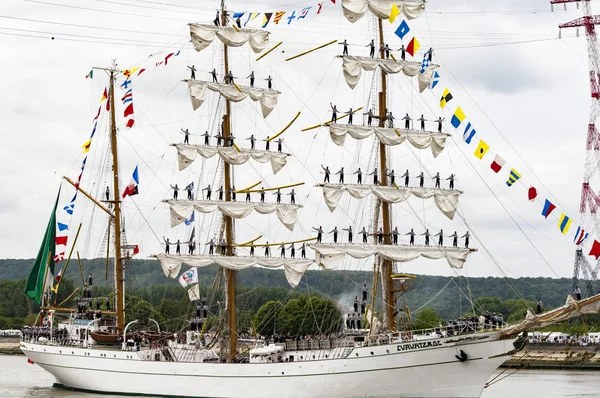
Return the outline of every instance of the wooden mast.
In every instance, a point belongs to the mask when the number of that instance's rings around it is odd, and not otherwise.
[[[114,83],[116,70],[114,68],[110,70],[110,87],[109,91],[110,111],[110,137],[113,162],[113,174],[114,214],[115,236],[115,292],[116,300],[117,328],[120,334],[124,328],[124,285],[123,270],[121,254],[121,222],[120,199],[118,173],[119,169],[118,164],[117,137],[115,110],[115,102]]]
[[[395,331],[394,311],[394,300],[391,275],[392,275],[392,262],[388,260],[383,260],[381,269],[382,279],[383,311],[388,330]],[[381,91],[379,94],[379,127],[385,127],[385,122],[387,118],[387,76],[381,67]],[[390,208],[390,204],[380,200],[382,211],[384,240],[384,244],[388,245],[391,243]],[[380,184],[384,186],[388,186],[387,179],[387,161],[386,146],[380,142],[379,148],[380,158],[380,164],[379,166],[381,174]],[[378,22],[380,49],[380,58],[384,60],[384,44],[385,46],[383,31],[382,20],[378,18]]]
[[[225,268],[225,279],[227,295],[227,304],[228,324],[230,339],[229,356],[228,361],[232,361],[235,357],[237,353],[237,325],[235,299],[236,271]],[[225,146],[229,145],[229,138],[231,135],[231,123],[230,119],[231,111],[230,101],[225,98],[226,107],[226,111],[222,121],[222,133]],[[226,250],[227,256],[233,256],[233,225],[232,218],[226,215],[223,215],[225,222],[225,235],[227,246]],[[230,191],[232,176],[231,167],[227,162],[223,162],[224,168],[224,179],[225,201],[231,201],[231,191]],[[224,77],[229,73],[228,46],[224,44]],[[221,10],[222,26],[227,26],[227,12],[225,8],[225,1],[221,0]]]

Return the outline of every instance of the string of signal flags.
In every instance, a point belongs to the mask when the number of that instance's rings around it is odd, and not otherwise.
[[[281,21],[283,25],[289,25],[302,19],[306,19],[309,16],[313,16],[320,15],[323,8],[331,4],[335,5],[337,1],[335,0],[326,0],[315,4],[303,7],[297,10],[287,11],[258,12],[238,11],[234,11],[231,15],[232,17],[240,27],[249,27],[265,29],[270,23],[278,25]],[[261,14],[263,18],[258,18]]]
[[[493,152],[490,145],[480,136],[475,127],[468,119],[462,108],[458,106],[452,111],[449,104],[455,99],[450,89],[445,88],[441,93],[439,106],[447,113],[452,112],[450,116],[450,123],[454,129],[462,133],[463,144],[475,147],[473,154],[476,158],[489,164],[490,169],[494,174],[506,176],[505,185],[510,188],[517,184],[522,184],[526,191],[527,199],[539,207],[541,216],[547,219],[552,215],[557,222],[557,228],[562,235],[567,235],[570,231],[573,235],[573,244],[579,247],[589,246],[589,235],[582,226],[578,226],[576,231],[573,227],[573,220],[563,211],[554,211],[558,208],[551,200],[546,198],[542,199],[537,188],[533,185],[525,182],[522,174],[514,168],[507,165],[503,157]],[[596,259],[600,258],[600,242],[594,238],[588,254]],[[429,87],[432,91],[440,82],[440,75],[436,71]]]

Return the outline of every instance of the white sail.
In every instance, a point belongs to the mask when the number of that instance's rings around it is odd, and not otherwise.
[[[469,254],[476,249],[450,247],[409,245],[385,245],[363,244],[347,244],[317,243],[309,245],[316,253],[315,262],[321,266],[330,269],[336,269],[341,266],[346,255],[356,259],[363,259],[375,255],[377,255],[387,260],[397,262],[409,262],[421,257],[429,259],[438,259],[445,258],[450,266],[457,269],[462,269]]]
[[[332,213],[340,203],[343,193],[347,192],[356,199],[361,199],[371,194],[388,203],[398,203],[406,201],[413,195],[422,199],[428,199],[433,197],[436,205],[441,212],[450,219],[453,219],[455,213],[458,206],[459,198],[463,192],[458,190],[453,190],[411,187],[394,187],[374,185],[353,185],[331,184],[318,185],[323,188],[323,193],[325,201]]]
[[[362,75],[362,70],[368,71],[372,71],[379,67],[387,74],[397,74],[401,72],[410,77],[418,76],[419,86],[420,92],[423,92],[431,82],[435,70],[439,68],[439,65],[432,64],[421,73],[420,73],[422,62],[412,61],[395,61],[392,59],[385,59],[357,56],[351,56],[346,55],[340,56],[343,60],[343,73],[348,86],[353,89],[359,82]]]
[[[527,312],[526,319],[522,322],[516,325],[511,326],[501,332],[503,336],[515,336],[523,331],[535,328],[542,328],[546,326],[567,320],[571,318],[587,314],[598,314],[600,311],[600,294],[578,301],[571,295],[567,296],[566,302],[563,306],[539,315],[535,315],[530,311]]]
[[[368,9],[369,10],[380,19],[388,19],[390,16],[393,4],[396,4],[400,12],[404,14],[408,20],[417,18],[424,13],[426,0],[342,0],[343,14],[352,24],[364,16]]]
[[[219,211],[228,216],[237,219],[245,218],[254,211],[263,214],[275,213],[284,226],[292,231],[297,220],[297,211],[302,205],[288,204],[241,202],[208,201],[170,200],[166,200],[170,207],[171,223],[171,227],[175,227],[191,217],[193,210],[203,213],[211,213],[215,211]]]
[[[173,144],[176,148],[178,152],[178,162],[180,171],[186,168],[196,160],[198,154],[205,158],[211,158],[218,154],[225,162],[234,165],[241,165],[252,159],[260,163],[265,163],[270,162],[272,167],[273,173],[276,174],[287,164],[287,159],[290,155],[286,153],[252,149],[242,148],[239,151],[231,147],[219,147],[195,145]]]
[[[197,110],[203,103],[205,99],[207,89],[219,93],[227,99],[233,102],[239,102],[249,97],[254,101],[259,101],[260,103],[263,116],[265,118],[270,114],[277,104],[280,92],[276,90],[251,87],[220,83],[211,83],[206,81],[190,80],[184,80],[188,84],[191,101],[194,110]]]
[[[262,30],[248,29],[246,28],[236,29],[232,27],[227,27],[192,23],[189,24],[192,43],[196,51],[200,51],[208,47],[216,37],[226,45],[232,47],[240,47],[248,42],[255,53],[259,53],[265,49],[269,43],[269,32]]]
[[[342,124],[329,124],[330,136],[333,142],[339,146],[344,146],[346,135],[350,135],[353,139],[362,140],[368,138],[375,134],[381,143],[385,145],[392,146],[399,145],[407,141],[414,147],[418,149],[423,149],[430,148],[434,157],[436,157],[444,150],[447,138],[451,135],[444,133],[420,131],[410,129],[390,128],[383,128],[371,126],[352,125]]]
[[[237,271],[253,267],[262,267],[271,269],[284,268],[287,281],[294,288],[298,285],[307,268],[315,261],[308,259],[296,259],[269,257],[250,257],[242,256],[238,257],[193,255],[173,255],[161,254],[155,256],[160,262],[166,276],[172,278],[177,276],[183,263],[193,267],[205,267],[213,264],[217,264],[221,267]]]

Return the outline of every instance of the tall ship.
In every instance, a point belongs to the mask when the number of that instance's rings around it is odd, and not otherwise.
[[[434,157],[442,152],[450,135],[442,126],[442,117],[431,123],[394,116],[390,90],[394,78],[414,77],[417,94],[433,84],[438,69],[431,48],[417,59],[418,44],[412,42],[398,50],[389,47],[396,38],[386,37],[383,21],[401,15],[410,21],[425,13],[426,0],[341,0],[341,9],[349,24],[369,18],[373,39],[363,47],[367,55],[349,55],[347,40],[330,42],[344,49],[333,61],[341,64],[341,75],[352,90],[368,72],[373,71],[371,88],[361,106],[338,110],[333,97],[326,121],[300,131],[294,125],[299,113],[283,128],[260,142],[252,134],[247,140],[246,126],[233,127],[238,103],[249,100],[259,103],[260,116],[266,119],[286,93],[274,88],[272,76],[261,77],[265,84],[255,84],[254,71],[242,85],[238,76],[247,66],[233,65],[233,51],[249,45],[258,58],[249,62],[251,67],[277,47],[266,30],[249,28],[239,21],[244,13],[233,13],[222,4],[213,23],[189,23],[191,45],[197,52],[212,50],[217,55],[213,69],[199,73],[192,64],[190,79],[185,79],[193,109],[209,106],[217,119],[210,131],[199,132],[201,144],[190,144],[188,131],[183,129],[184,143],[172,143],[179,171],[193,167],[198,156],[219,161],[217,167],[183,189],[172,185],[173,197],[163,201],[173,228],[187,227],[187,242],[162,240],[164,251],[153,256],[168,278],[177,278],[186,289],[197,311],[182,330],[143,330],[135,326],[141,319],[126,321],[125,288],[125,264],[140,250],[126,241],[122,202],[138,192],[138,168],[127,185],[121,177],[119,144],[123,139],[116,113],[116,87],[122,87],[125,128],[134,126],[130,85],[144,69],[123,69],[116,66],[95,69],[96,75],[106,73],[110,80],[99,111],[108,116],[106,165],[111,176],[109,186],[98,195],[88,192],[80,176],[76,181],[65,177],[63,189],[76,190],[72,201],[62,209],[58,196],[25,292],[41,306],[39,322],[23,331],[20,347],[29,360],[55,376],[57,385],[76,390],[106,393],[173,396],[314,398],[319,397],[479,397],[492,373],[523,345],[522,332],[584,313],[598,312],[599,296],[577,301],[545,314],[531,315],[520,325],[508,326],[499,318],[491,320],[483,316],[425,330],[413,330],[402,296],[414,283],[414,276],[398,272],[398,264],[420,259],[440,260],[459,270],[475,251],[467,242],[459,247],[455,232],[453,245],[446,245],[425,233],[425,244],[415,244],[413,230],[408,244],[398,243],[398,228],[393,226],[393,205],[415,198],[433,202],[440,215],[453,220],[463,191],[440,187],[440,176],[428,175],[435,184],[409,184],[408,172],[397,181],[389,157],[402,145]],[[348,259],[373,259],[373,283],[338,332],[311,339],[262,339],[238,330],[236,276],[240,270],[255,267],[284,270],[287,281],[295,289],[310,266],[336,270]],[[344,243],[336,226],[311,225],[315,214],[307,214],[295,192],[303,183],[294,181],[284,186],[268,186],[263,180],[245,187],[235,168],[254,163],[270,164],[274,174],[285,168],[292,154],[283,149],[284,132],[302,134],[315,130],[327,133],[335,146],[329,150],[334,157],[350,139],[372,143],[368,170],[336,171],[323,164],[311,173],[325,176],[313,183],[331,212],[345,205],[345,193],[352,200],[371,199],[371,226],[345,228]],[[105,236],[107,259],[111,257],[114,292],[104,304],[91,295],[92,282],[82,274],[82,286],[74,308],[65,308],[57,300],[60,284],[74,250],[66,251],[68,226],[57,218],[58,211],[72,212],[76,196],[94,204],[108,220]],[[253,213],[260,215],[275,214],[279,223],[290,231],[300,222],[307,236],[300,240],[288,241],[268,232],[246,242],[237,239],[243,226],[237,222]],[[206,299],[200,296],[198,272],[217,264],[225,294],[219,305],[219,326],[206,325]],[[316,48],[289,58],[308,56]],[[83,150],[88,153],[95,130]],[[323,238],[331,228],[332,240]],[[160,62],[167,64],[173,52]],[[271,248],[280,250],[271,257]]]

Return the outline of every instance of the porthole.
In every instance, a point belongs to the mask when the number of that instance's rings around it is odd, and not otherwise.
[[[385,350],[387,351],[385,352],[389,354],[391,352],[389,350]]]
[[[373,351],[371,351],[370,354],[373,355],[374,355]]]
[[[356,354],[357,358],[359,355],[357,352]]]

